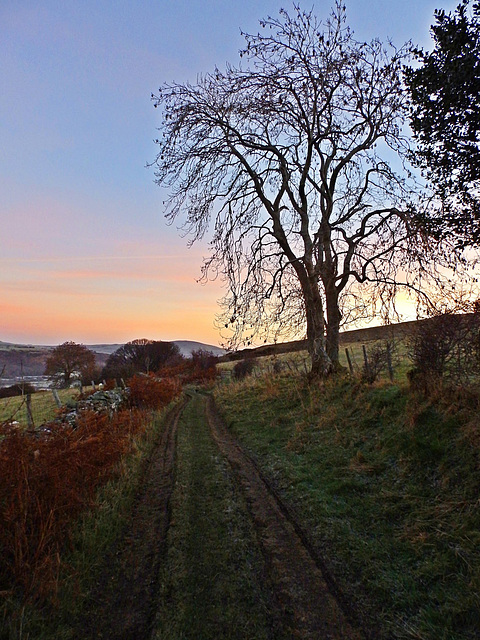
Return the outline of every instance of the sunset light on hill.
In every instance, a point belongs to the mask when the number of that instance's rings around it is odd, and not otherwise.
[[[159,120],[150,97],[163,82],[195,82],[198,75],[239,61],[238,52],[244,43],[239,30],[256,32],[260,18],[276,14],[283,4],[277,0],[235,2],[188,0],[176,2],[92,2],[7,2],[0,5],[0,38],[2,45],[0,96],[0,341],[33,344],[57,344],[69,340],[90,344],[102,342],[121,343],[142,337],[158,340],[193,340],[219,346],[223,340],[214,322],[224,290],[220,279],[200,284],[202,260],[208,256],[209,233],[191,247],[180,227],[181,220],[169,226],[163,217],[166,192],[154,184],[154,171],[149,166],[155,159]],[[390,39],[400,47],[407,39],[429,48],[429,28],[437,1],[347,0],[348,21],[359,39]],[[317,15],[326,14],[331,2],[315,2]],[[444,1],[441,6],[450,11],[457,3]]]

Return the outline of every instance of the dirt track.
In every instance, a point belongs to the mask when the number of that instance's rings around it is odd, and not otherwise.
[[[281,638],[360,640],[363,636],[350,625],[341,606],[332,594],[322,573],[321,563],[309,547],[297,524],[262,477],[257,468],[226,429],[216,410],[212,399],[204,399],[200,402],[205,411],[204,428],[209,429],[219,451],[231,467],[233,477],[246,502],[266,568],[266,583],[271,591],[272,615]],[[106,559],[105,568],[95,590],[91,603],[88,624],[82,624],[81,638],[107,638],[111,640],[147,640],[152,637],[155,614],[161,604],[158,599],[159,568],[165,556],[170,518],[170,499],[175,479],[175,440],[177,427],[186,403],[172,410],[166,420],[162,436],[146,466],[142,489],[136,499],[130,522],[121,541]]]
[[[210,398],[207,408],[208,421],[214,438],[222,452],[229,461],[247,500],[267,566],[272,585],[282,609],[283,622],[294,638],[311,639],[359,639],[363,637],[351,627],[338,603],[329,590],[320,568],[298,533],[299,527],[291,518],[269,485],[264,481],[255,465],[246,455],[240,446],[228,432],[216,411],[212,400]]]
[[[82,622],[78,637],[87,639],[92,638],[114,640],[145,640],[150,637],[153,619],[156,612],[156,597],[159,565],[165,552],[165,542],[170,518],[169,503],[174,477],[175,447],[175,435],[179,419],[186,402],[175,406],[167,416],[161,437],[146,465],[142,487],[136,498],[130,520],[116,548],[111,550],[105,559],[104,567],[90,603],[88,616]]]

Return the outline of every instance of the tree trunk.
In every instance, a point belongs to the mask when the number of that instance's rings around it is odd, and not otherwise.
[[[311,358],[311,375],[314,377],[324,377],[329,376],[333,369],[331,360],[327,352],[325,337],[325,322],[323,304],[316,282],[308,279],[308,282],[302,282],[302,287],[304,295],[307,325],[307,341],[309,354]]]
[[[330,358],[334,370],[338,370],[340,366],[339,359],[339,336],[340,324],[342,316],[339,306],[338,292],[333,284],[332,286],[326,287],[326,303],[327,319],[326,342],[326,350],[329,358]]]

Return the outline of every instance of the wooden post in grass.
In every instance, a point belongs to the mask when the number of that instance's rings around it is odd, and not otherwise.
[[[353,377],[354,372],[353,370],[353,366],[348,348],[345,348],[345,352],[349,368],[350,372],[350,373]]]
[[[29,430],[34,428],[34,423],[31,404],[31,394],[27,394],[26,396],[26,400],[27,422]]]
[[[54,398],[56,404],[58,408],[61,408],[62,404],[57,391],[56,389],[52,389],[52,394]]]
[[[365,345],[362,345],[362,348],[364,360],[365,373],[368,378],[370,372],[368,358],[366,349]]]

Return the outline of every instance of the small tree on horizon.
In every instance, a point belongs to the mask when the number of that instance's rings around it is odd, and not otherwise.
[[[74,373],[76,374],[82,382],[86,381],[90,382],[95,376],[95,354],[83,344],[78,344],[71,341],[67,341],[53,349],[46,361],[45,372],[56,386],[64,387],[68,387],[72,381]]]
[[[127,379],[138,373],[146,373],[158,371],[162,366],[178,364],[182,360],[182,356],[178,347],[175,343],[162,341],[155,341],[144,338],[134,340],[125,344],[109,356],[102,373],[103,377],[108,378],[122,378]]]

